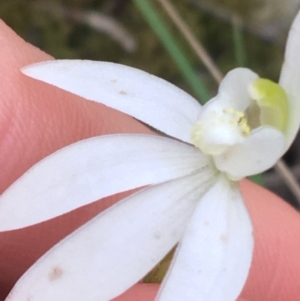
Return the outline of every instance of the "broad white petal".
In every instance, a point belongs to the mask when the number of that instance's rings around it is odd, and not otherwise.
[[[10,230],[23,227],[52,218],[102,198],[116,193],[151,184],[155,184],[179,177],[187,175],[201,168],[210,169],[208,158],[195,148],[172,139],[148,135],[110,135],[87,139],[71,145],[56,152],[35,165],[9,188],[2,195],[0,200],[0,231]]]
[[[243,143],[234,145],[225,153],[219,156],[214,157],[215,162],[218,169],[227,173],[233,178],[240,179],[250,175],[256,174],[264,171],[272,167],[282,155],[285,145],[285,138],[281,132],[270,127],[263,126],[253,131],[251,134]]]
[[[223,109],[234,108],[234,109],[242,112],[246,110],[250,103],[249,86],[251,82],[258,78],[258,75],[249,69],[243,68],[237,68],[228,72],[219,86],[219,90],[218,95],[214,98],[208,103],[203,107],[209,106],[213,109],[218,111]]]
[[[22,72],[31,77],[45,82],[90,100],[98,102],[123,112],[132,116],[171,136],[186,142],[190,142],[190,135],[192,126],[194,125],[201,109],[200,104],[193,98],[182,90],[164,80],[137,69],[113,63],[82,60],[57,60],[36,64],[23,68]]]
[[[227,179],[221,178],[203,197],[196,209],[192,218],[188,225],[183,238],[180,244],[173,263],[165,280],[157,301],[231,301],[236,300],[242,289],[247,277],[251,263],[253,248],[252,225],[238,188],[236,184],[230,183]]]
[[[280,77],[279,83],[284,89],[288,97],[289,101],[289,116],[288,123],[286,131],[286,142],[285,151],[289,148],[297,133],[299,129],[300,119],[300,54],[300,14],[299,12],[294,21],[290,30],[289,35],[287,42],[284,61]]]
[[[120,294],[142,278],[153,266],[157,264],[178,241],[182,236],[185,226],[193,211],[199,199],[212,184],[213,179],[208,177],[199,182],[199,173],[190,176],[147,188],[120,202],[95,218],[65,239],[48,252],[24,274],[8,297],[9,301],[31,300],[36,301],[64,301],[68,300],[77,301],[87,300],[96,301],[108,301]]]

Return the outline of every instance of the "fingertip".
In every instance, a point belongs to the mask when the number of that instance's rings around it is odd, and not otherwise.
[[[20,68],[32,63],[53,59],[49,55],[24,41],[2,21],[0,25],[0,66],[1,70],[0,79],[1,98],[0,103],[0,139],[1,143],[0,154],[0,194],[5,189],[35,163],[56,150],[79,140],[102,134],[129,132],[136,132],[151,133],[148,129],[130,117],[101,105],[86,101],[79,97],[27,77],[20,72]]]
[[[160,284],[140,283],[131,288],[121,295],[117,297],[110,301],[152,301],[156,300],[157,294],[160,287]],[[239,298],[235,301],[246,301],[248,300],[241,298]]]
[[[157,294],[159,288],[159,284],[153,284],[139,283],[131,288],[121,295],[113,299],[112,301],[154,301]]]
[[[2,20],[0,20],[0,45],[1,43],[0,52],[0,62],[1,74],[3,74],[3,71],[8,73],[15,72],[19,72],[16,66],[20,68],[22,66],[43,60],[53,59],[52,57],[41,50],[39,48],[35,47],[28,43],[19,36]]]
[[[21,38],[1,20],[0,21],[0,78],[0,88],[1,92],[0,107],[0,139],[1,143],[0,156],[0,163],[1,167],[0,176],[0,192],[2,192],[15,178],[26,170],[30,161],[26,156],[27,147],[26,134],[27,126],[25,121],[27,117],[32,120],[30,116],[30,104],[25,91],[28,89],[27,82],[23,83],[24,77],[19,71],[20,67],[38,61],[51,59],[51,57],[42,51],[26,42]],[[19,121],[17,117],[22,117]],[[21,140],[26,140],[24,141],[20,143]]]
[[[241,187],[254,227],[255,246],[254,251],[253,260],[249,276],[244,290],[242,296],[250,300],[263,300],[267,301],[294,300],[298,298],[300,291],[300,287],[297,279],[300,279],[300,262],[299,258],[300,250],[300,216],[298,212],[288,204],[271,192],[249,181],[241,181]]]

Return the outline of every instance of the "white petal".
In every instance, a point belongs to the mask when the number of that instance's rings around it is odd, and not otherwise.
[[[22,72],[29,76],[53,85],[90,100],[98,102],[128,114],[165,133],[186,142],[190,142],[190,137],[191,129],[194,124],[201,109],[200,104],[192,97],[180,89],[164,80],[137,69],[113,63],[75,60],[60,60],[56,61],[50,61],[29,66],[22,69]]]
[[[206,104],[212,107],[216,106],[215,110],[220,110],[224,109],[233,108],[243,112],[249,106],[250,102],[250,98],[248,89],[251,82],[258,78],[258,75],[249,69],[243,68],[236,68],[227,73],[220,85],[218,95]]]
[[[107,196],[117,193],[146,185],[159,183],[182,176],[188,175],[198,169],[204,168],[210,168],[208,159],[193,147],[171,139],[148,135],[110,135],[84,140],[62,149],[39,162],[2,194],[0,205],[0,231],[24,227],[36,223],[52,218]]]
[[[174,261],[163,285],[157,301],[235,301],[242,289],[247,277],[251,263],[253,247],[252,227],[250,219],[237,186],[226,179],[221,178],[204,196],[196,209],[191,221],[188,225],[175,257]]]
[[[286,145],[285,150],[287,150],[294,139],[299,129],[300,119],[300,54],[300,14],[299,12],[291,27],[286,47],[284,63],[283,64],[281,73],[279,83],[284,89],[287,94],[289,101],[289,118],[286,133]]]
[[[190,217],[199,199],[211,185],[213,180],[207,177],[199,184],[199,173],[190,176],[148,188],[137,193],[112,207],[76,231],[43,256],[37,263],[28,270],[18,282],[8,298],[9,301],[31,300],[36,301],[64,301],[68,300],[77,301],[87,300],[100,301],[108,301],[120,294],[143,277],[151,268],[161,260],[164,256],[181,238],[185,225]]]
[[[263,126],[253,131],[251,134],[243,143],[234,145],[225,153],[219,156],[214,157],[215,162],[218,169],[227,173],[234,179],[240,179],[250,175],[256,174],[264,171],[272,167],[282,155],[285,145],[285,139],[282,133],[272,128]]]

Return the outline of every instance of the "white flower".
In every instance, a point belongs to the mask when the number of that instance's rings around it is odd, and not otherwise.
[[[279,85],[263,79],[248,69],[235,69],[226,76],[220,87],[218,95],[202,108],[193,98],[171,84],[139,70],[111,63],[83,61],[52,61],[27,67],[23,70],[25,74],[94,101],[99,102],[135,117],[175,139],[148,135],[114,135],[98,137],[81,141],[56,152],[34,166],[1,196],[0,209],[0,230],[5,231],[28,226],[59,215],[109,195],[143,186],[148,186],[120,202],[93,219],[63,240],[37,261],[18,282],[9,297],[10,301],[94,300],[101,301],[109,300],[122,293],[144,276],[179,242],[175,258],[158,296],[159,301],[232,301],[237,298],[246,280],[251,262],[253,246],[251,222],[241,196],[236,180],[265,170],[272,166],[290,145],[299,127],[300,115],[300,102],[296,100],[300,91],[299,53],[300,49],[300,17],[298,16],[290,33]]]

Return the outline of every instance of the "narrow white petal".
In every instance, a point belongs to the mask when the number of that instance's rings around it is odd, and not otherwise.
[[[290,30],[289,35],[287,42],[284,61],[280,77],[279,83],[284,89],[287,94],[289,101],[289,116],[287,128],[286,133],[286,145],[285,150],[287,150],[294,139],[299,129],[300,119],[300,71],[299,73],[300,67],[300,14],[299,12],[294,21]]]
[[[190,137],[191,129],[195,122],[199,114],[201,107],[197,101],[189,95],[180,89],[164,80],[137,69],[113,63],[82,60],[57,60],[36,64],[23,68],[22,72],[31,77],[53,85],[90,100],[101,103],[130,115],[173,137],[177,138],[186,142],[190,142]]]
[[[227,179],[221,178],[203,197],[196,209],[191,221],[189,223],[174,259],[174,261],[163,285],[157,301],[235,301],[242,289],[247,277],[251,263],[253,248],[252,225],[238,188],[236,184],[230,183]]]
[[[218,94],[213,100],[206,105],[212,107],[216,106],[216,109],[220,108],[224,109],[233,108],[242,112],[246,110],[250,103],[249,86],[251,82],[258,78],[258,75],[249,69],[243,68],[237,68],[228,72],[224,78],[220,85]]]
[[[241,144],[237,144],[229,149],[227,152],[219,156],[214,157],[217,168],[229,174],[233,178],[240,179],[250,175],[256,174],[264,171],[272,167],[282,155],[285,145],[285,139],[282,133],[270,127],[261,127],[252,132],[250,136]]]
[[[0,231],[10,230],[23,227],[49,219],[110,195],[146,185],[159,183],[182,176],[188,175],[198,169],[204,168],[210,168],[208,158],[200,153],[196,148],[168,138],[148,135],[110,135],[84,140],[64,148],[56,152],[38,163],[34,166],[1,195],[0,210]]]
[[[12,301],[24,301],[28,300],[37,301],[64,301],[68,300],[77,301],[87,300],[96,301],[108,301],[120,294],[142,278],[153,266],[157,264],[178,241],[182,236],[186,224],[200,198],[211,185],[214,178],[204,177],[202,183],[199,179],[200,173],[189,176],[147,188],[120,202],[92,220],[58,244],[41,258],[26,272],[16,285],[7,300]]]

